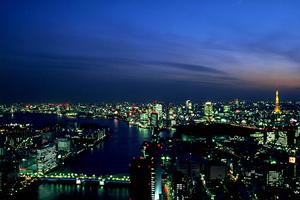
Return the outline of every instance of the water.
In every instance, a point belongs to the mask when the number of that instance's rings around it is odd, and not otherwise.
[[[96,119],[88,118],[70,119],[58,117],[54,115],[32,114],[26,114],[16,113],[13,119],[9,116],[0,117],[0,124],[13,122],[18,123],[31,123],[36,126],[40,126],[46,124],[65,121],[82,122],[91,122],[110,127],[112,130],[112,136],[92,149],[84,152],[75,158],[66,162],[63,168],[58,170],[78,173],[82,173],[90,175],[121,174],[129,174],[129,169],[128,165],[133,156],[139,156],[139,148],[142,141],[151,139],[149,130],[144,129],[140,129],[136,127],[131,127],[125,122],[115,119]],[[128,199],[128,188],[84,188],[80,186],[73,185],[51,184],[41,184],[32,187],[30,191],[21,195],[26,195],[30,196],[30,199],[45,199],[49,200],[68,199]]]
[[[17,199],[27,199],[36,200],[34,199],[43,200],[55,200],[82,199],[97,200],[101,199],[105,200],[109,199],[110,200],[128,200],[129,196],[129,192],[128,188],[122,187],[103,188],[97,187],[85,187],[74,185],[52,184],[41,184],[30,187],[30,191],[26,191],[18,195]]]
[[[130,127],[125,123],[121,121],[114,119],[116,120],[101,120],[100,124],[107,125],[113,129],[112,137],[102,143],[98,145],[90,151],[84,152],[77,157],[65,163],[64,170],[77,173],[83,173],[91,175],[116,174],[129,173],[128,165],[133,156],[139,156],[139,148],[141,143],[145,140],[149,140],[149,135],[150,135],[148,130],[141,130],[135,127]]]

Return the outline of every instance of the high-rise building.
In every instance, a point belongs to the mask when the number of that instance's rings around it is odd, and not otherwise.
[[[191,112],[192,110],[192,101],[190,100],[186,100],[186,108],[187,112]]]
[[[154,108],[155,110],[158,114],[159,121],[160,119],[161,121],[163,114],[163,108],[162,104],[156,103]]]
[[[151,180],[151,159],[143,158],[145,157],[142,157],[138,158],[133,158],[130,164],[130,181],[131,179],[130,188],[130,199],[135,200],[142,200],[140,199],[147,200],[151,200],[151,189],[152,191],[151,185],[152,187]]]
[[[279,96],[278,89],[276,89],[275,104],[274,112],[276,113],[280,113],[281,109],[280,111],[279,99]]]
[[[300,135],[300,126],[298,126],[295,133],[295,137],[298,138]]]
[[[207,121],[212,121],[213,117],[213,107],[212,102],[206,102],[204,105],[204,116]]]
[[[6,153],[7,148],[5,147],[5,143],[6,139],[4,135],[0,135],[0,159],[4,158]]]
[[[176,113],[173,107],[170,107],[168,111],[168,117],[167,115],[168,119],[169,125],[171,127],[175,125],[176,125]]]
[[[293,144],[295,145],[299,144],[300,137],[299,139],[300,133],[300,128],[299,124],[296,128],[294,136],[294,139]]]
[[[148,127],[149,125],[149,113],[145,111],[142,111],[140,114],[139,119],[141,128],[142,127]]]
[[[162,190],[162,178],[164,171],[162,167],[162,157],[163,147],[161,143],[153,142],[153,137],[152,139],[152,143],[144,142],[144,143],[141,150],[143,156],[144,155],[144,159],[148,160],[150,165],[151,179],[151,199],[154,200],[161,200],[162,198],[163,191]]]
[[[158,123],[159,125],[158,121],[159,115],[157,112],[153,111],[152,113],[151,111],[150,118],[150,126],[153,127],[158,127]]]

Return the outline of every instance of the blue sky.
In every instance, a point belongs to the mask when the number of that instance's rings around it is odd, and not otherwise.
[[[181,101],[188,98],[195,100],[229,100],[234,98],[253,99],[273,98],[275,88],[279,87],[284,99],[299,99],[300,73],[300,2],[295,0],[227,0],[171,1],[21,1],[2,0],[0,4],[0,85],[0,102],[31,101],[35,102],[46,101],[86,101],[90,102],[131,100],[136,101],[150,101],[154,99],[169,101]]]

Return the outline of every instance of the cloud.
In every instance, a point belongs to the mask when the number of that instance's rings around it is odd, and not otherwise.
[[[150,62],[151,64],[165,66],[177,69],[193,72],[198,73],[205,73],[212,74],[225,75],[226,73],[220,70],[213,68],[210,67],[193,64],[184,63],[166,62]]]
[[[48,70],[73,70],[77,71],[100,70],[109,70],[109,69],[126,67],[139,64],[138,62],[133,60],[113,57],[115,58],[98,57],[86,56],[72,56],[49,54],[41,54],[37,55],[33,54],[34,55],[11,56],[7,56],[1,60],[5,61],[3,66],[2,64],[2,68],[9,67],[9,68],[14,67],[20,68]]]

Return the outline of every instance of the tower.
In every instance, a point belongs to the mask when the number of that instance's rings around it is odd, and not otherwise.
[[[278,93],[278,89],[276,89],[275,105],[274,112],[276,113],[280,113],[279,97]]]

